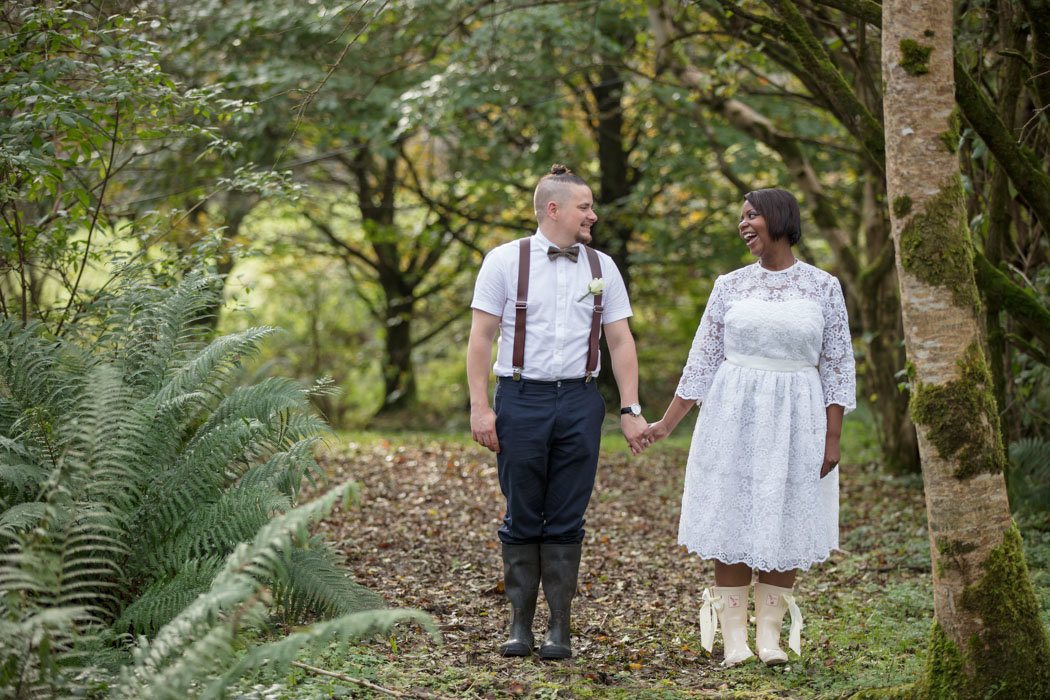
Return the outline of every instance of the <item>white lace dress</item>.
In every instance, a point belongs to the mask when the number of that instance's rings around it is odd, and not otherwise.
[[[716,279],[675,394],[701,403],[687,464],[678,542],[705,559],[716,559],[730,564],[742,562],[760,570],[808,569],[813,563],[825,560],[838,545],[838,469],[819,479],[824,453],[827,404],[841,404],[847,412],[855,408],[855,369],[847,317],[840,284],[834,276],[800,261],[783,271],[766,271],[757,262]]]

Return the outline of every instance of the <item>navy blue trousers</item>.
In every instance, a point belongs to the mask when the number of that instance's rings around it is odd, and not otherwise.
[[[596,381],[584,382],[583,378],[553,382],[499,378],[494,399],[497,435],[501,450],[497,457],[499,481],[507,505],[499,537],[504,544],[530,544],[535,543],[574,544],[583,541],[585,514],[593,488],[597,467],[602,424],[605,414],[605,403],[598,390]]]

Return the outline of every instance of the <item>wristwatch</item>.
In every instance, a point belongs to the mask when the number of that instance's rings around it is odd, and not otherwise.
[[[622,407],[620,411],[621,415],[625,415],[640,416],[642,412],[641,406],[637,403],[634,403],[626,407]]]

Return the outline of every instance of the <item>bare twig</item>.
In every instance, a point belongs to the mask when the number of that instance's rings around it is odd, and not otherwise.
[[[56,331],[56,335],[60,335],[63,326],[75,299],[83,273],[87,266],[90,253],[91,239],[97,225],[98,219],[103,207],[103,202],[108,184],[114,174],[112,170],[115,160],[115,154],[119,131],[120,106],[117,102],[115,111],[110,156],[105,168],[105,172],[101,185],[97,203],[86,238],[83,259],[76,278],[70,291],[68,302],[60,317]]]
[[[385,688],[369,681],[311,666],[298,662],[291,662],[292,666],[320,675],[332,677],[340,680],[358,685],[390,696],[399,698],[414,697],[426,697],[415,694],[405,693]]]
[[[299,106],[297,113],[296,120],[288,139],[274,163],[271,169],[274,170],[280,162],[299,129],[308,108],[316,96],[329,80],[341,63],[349,50],[389,4],[390,0],[385,0],[368,22],[363,25],[351,40],[344,47],[342,51],[318,85],[310,91]]]

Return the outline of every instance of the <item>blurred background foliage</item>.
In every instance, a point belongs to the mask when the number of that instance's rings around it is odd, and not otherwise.
[[[39,321],[49,334],[90,334],[92,310],[122,275],[143,275],[168,286],[199,266],[224,278],[226,304],[214,306],[205,323],[223,333],[265,323],[285,330],[250,370],[258,377],[277,372],[309,384],[328,376],[340,392],[314,395],[314,406],[337,428],[461,429],[467,424],[464,354],[473,279],[487,249],[532,231],[531,188],[553,161],[566,163],[592,183],[600,214],[595,243],[615,257],[632,291],[646,414],[654,417],[670,397],[715,276],[750,262],[734,228],[742,193],[762,187],[785,186],[801,198],[805,217],[799,256],[838,275],[847,295],[864,400],[889,470],[918,470],[914,431],[907,417],[903,350],[882,170],[879,6],[875,3],[591,0],[433,2],[218,0],[191,3],[114,1],[5,4],[1,165],[3,169],[0,307],[5,317]],[[974,78],[960,102],[960,131],[947,140],[963,163],[975,250],[979,251],[984,320],[1006,438],[1045,441],[1050,429],[1047,310],[1050,289],[1044,204],[1022,184],[1032,170],[1046,173],[1049,150],[1039,2],[959,2],[956,38],[959,65]],[[604,390],[616,402],[607,371]]]

